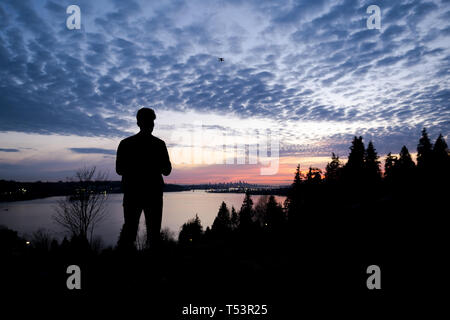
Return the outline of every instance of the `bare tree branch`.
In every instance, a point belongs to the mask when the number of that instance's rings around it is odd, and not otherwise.
[[[106,207],[108,196],[105,190],[101,190],[102,182],[106,181],[107,177],[106,173],[98,172],[96,176],[96,167],[88,168],[85,167],[76,171],[75,175],[77,187],[72,194],[58,201],[55,210],[54,221],[65,229],[73,236],[79,236],[87,238],[92,243],[95,227],[106,217]]]

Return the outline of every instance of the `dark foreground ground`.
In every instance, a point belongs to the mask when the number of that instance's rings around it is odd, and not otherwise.
[[[139,315],[149,319],[208,319],[208,315],[183,315],[183,307],[217,306],[214,319],[297,319],[306,314],[334,316],[354,316],[364,319],[376,315],[387,317],[396,310],[396,314],[409,313],[424,307],[427,301],[432,300],[435,309],[446,299],[448,267],[448,211],[441,205],[446,203],[446,192],[429,190],[424,198],[423,190],[416,192],[378,197],[376,201],[371,198],[335,209],[336,200],[325,201],[318,196],[315,209],[309,208],[296,227],[291,227],[281,234],[252,237],[235,237],[226,241],[213,241],[184,246],[166,240],[158,252],[146,251],[123,253],[111,249],[95,254],[71,249],[42,252],[35,250],[22,251],[8,250],[6,243],[2,244],[1,275],[2,304],[4,308],[13,308],[14,312],[48,313],[61,307],[66,314],[93,315],[91,307],[101,314],[127,312],[127,319]],[[67,275],[66,270],[69,265],[79,265],[81,269],[81,290],[68,290],[66,286]],[[366,285],[368,265],[378,265],[381,270],[381,290],[369,290]],[[267,314],[235,315],[236,309],[229,311],[227,305],[239,305],[240,312],[250,305],[267,305]]]

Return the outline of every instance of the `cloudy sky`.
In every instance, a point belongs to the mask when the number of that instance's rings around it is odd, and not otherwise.
[[[114,171],[115,151],[120,139],[137,132],[135,113],[142,105],[154,108],[157,114],[155,135],[165,140],[174,163],[174,173],[165,181],[180,183],[245,180],[251,182],[287,183],[292,180],[295,165],[324,167],[333,151],[345,161],[352,136],[362,134],[366,143],[371,139],[381,156],[390,151],[397,153],[404,144],[414,153],[422,126],[427,127],[433,140],[441,132],[447,139],[450,131],[450,0],[328,1],[317,0],[283,1],[250,0],[214,1],[177,0],[165,1],[49,1],[1,0],[0,5],[0,178],[20,180],[63,180],[79,167],[95,165],[108,172],[111,179],[119,179]],[[242,164],[218,164],[210,159],[230,159],[239,151],[239,144],[263,145],[270,133],[271,143],[279,141],[279,160],[277,174],[261,176],[261,168],[272,163]],[[73,3],[81,8],[81,30],[68,30],[66,9]],[[381,10],[381,29],[367,29],[367,6],[377,4]]]

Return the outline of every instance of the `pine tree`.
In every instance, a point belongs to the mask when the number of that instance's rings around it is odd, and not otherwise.
[[[432,149],[433,147],[427,133],[426,128],[422,128],[422,136],[419,141],[419,143],[417,147],[417,166],[421,171],[422,174],[426,174],[431,170],[432,156]]]
[[[398,161],[397,161],[396,165],[400,168],[404,168],[408,170],[416,168],[415,167],[415,163],[414,163],[410,154],[406,146],[403,146],[400,152]]]
[[[258,201],[254,204],[253,208],[254,214],[254,221],[259,223],[258,224],[261,226],[263,226],[265,222],[267,203],[269,199],[269,195],[263,195],[259,197]]]
[[[372,141],[370,141],[364,155],[364,164],[365,176],[367,180],[367,182],[371,183],[379,181],[381,178],[381,174],[379,157],[373,145]]]
[[[399,181],[402,182],[411,182],[414,177],[415,179],[415,170],[416,166],[412,159],[412,158],[406,146],[403,146],[400,152],[399,157],[395,164],[395,171]]]
[[[314,183],[316,184],[321,182],[322,180],[322,171],[318,168],[309,167],[309,170],[306,176],[306,182],[309,183]]]
[[[433,167],[440,173],[436,176],[440,179],[446,180],[450,178],[450,159],[448,147],[446,142],[441,133],[434,144],[433,153]]]
[[[287,209],[288,215],[288,219],[292,224],[296,224],[298,220],[300,214],[301,202],[301,184],[302,182],[301,177],[300,164],[298,164],[296,170],[295,177],[288,194],[287,198],[285,202],[285,206]]]
[[[397,159],[397,157],[392,155],[391,152],[389,152],[385,160],[384,173],[384,178],[388,180],[386,181],[393,181],[395,178],[395,166]]]
[[[245,197],[242,204],[239,215],[239,227],[242,229],[247,229],[252,225],[253,211],[253,201],[250,194],[248,190],[247,190],[245,194]]]
[[[292,187],[295,188],[299,187],[301,183],[301,177],[300,164],[297,165],[297,166],[295,175]]]
[[[326,165],[325,180],[327,182],[339,182],[342,166],[338,156],[335,155],[335,153],[332,153],[332,160]]]
[[[352,146],[350,148],[350,153],[348,157],[348,160],[344,167],[344,175],[346,180],[354,182],[362,180],[363,178],[365,151],[365,150],[361,135],[359,138],[355,136],[352,142]]]
[[[435,156],[440,157],[447,158],[448,156],[448,146],[445,140],[442,135],[443,134],[440,134],[437,139],[435,143],[433,148],[433,152]]]
[[[231,213],[231,228],[234,230],[238,228],[239,224],[239,217],[234,207],[235,206],[232,206]]]
[[[220,237],[222,237],[226,235],[231,229],[231,225],[230,214],[229,210],[225,202],[222,202],[217,215],[212,225],[211,230],[212,233]]]
[[[281,206],[276,202],[275,198],[272,194],[267,201],[265,213],[266,211],[266,213],[264,221],[264,227],[268,229],[268,230],[272,232],[281,230],[285,220],[283,210]]]
[[[446,162],[448,161],[449,155],[448,145],[442,135],[443,134],[440,134],[435,143],[433,149],[433,158],[436,163],[437,164],[442,165]]]

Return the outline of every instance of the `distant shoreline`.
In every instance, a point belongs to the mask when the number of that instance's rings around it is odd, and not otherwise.
[[[46,198],[56,196],[66,196],[74,193],[79,184],[78,182],[40,182],[21,182],[0,180],[0,202],[9,202],[22,201]],[[238,182],[234,183],[225,183],[189,185],[165,184],[164,188],[164,192],[176,192],[185,191],[204,190],[209,193],[244,193],[248,190],[251,194],[258,195],[287,195],[288,190],[288,186],[274,186],[250,184],[243,182]],[[110,194],[122,193],[121,181],[102,181],[93,183],[98,192],[106,192]]]

